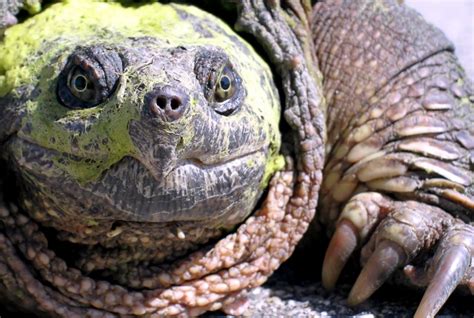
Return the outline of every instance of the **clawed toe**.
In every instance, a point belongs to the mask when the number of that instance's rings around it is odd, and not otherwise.
[[[396,244],[390,241],[383,241],[375,250],[362,270],[353,287],[348,297],[348,304],[352,306],[357,305],[368,299],[390,276],[395,270],[404,264],[406,259],[405,254],[402,248]]]
[[[431,266],[434,273],[415,314],[415,318],[429,317],[433,317],[440,309],[457,286],[462,282],[472,265],[471,260],[474,256],[474,230],[471,226],[463,225],[450,230],[443,238],[434,257],[434,261]],[[468,280],[474,279],[473,277],[468,278]]]
[[[457,286],[474,282],[471,262],[474,256],[474,227],[465,224],[438,208],[412,201],[403,202],[387,201],[386,197],[365,194],[354,197],[346,206],[341,215],[325,256],[322,274],[323,285],[329,289],[333,289],[343,268],[352,254],[362,245],[361,258],[363,268],[348,296],[348,305],[358,305],[370,297],[397,270],[403,268],[406,275],[413,284],[421,287],[428,286],[414,317],[433,317],[440,309]],[[435,255],[425,268],[419,268],[410,264],[422,258],[416,258],[436,248]]]
[[[324,287],[330,290],[334,288],[342,270],[352,254],[360,243],[364,241],[367,236],[384,216],[391,202],[385,197],[377,193],[363,193],[356,196],[347,204],[342,212],[334,233],[327,249],[323,264],[322,275],[322,282]]]
[[[326,252],[325,258],[322,271],[322,282],[324,287],[329,290],[335,289],[334,288],[342,270],[350,257],[355,250],[357,245],[357,235],[355,230],[349,222],[345,220],[339,224],[333,236]]]

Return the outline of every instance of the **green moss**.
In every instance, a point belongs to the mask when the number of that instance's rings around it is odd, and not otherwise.
[[[25,10],[26,10],[31,14],[36,14],[40,12],[41,10],[41,2],[38,0],[26,0],[25,3]]]
[[[73,42],[77,43],[95,36],[103,41],[114,42],[121,37],[159,34],[163,36],[180,38],[193,30],[190,24],[182,23],[174,7],[157,4],[147,5],[136,8],[125,8],[118,3],[104,3],[100,1],[86,0],[70,0],[55,4],[43,12],[25,21],[6,30],[4,40],[0,48],[0,72],[4,77],[0,84],[0,96],[4,95],[14,88],[25,83],[29,83],[42,65],[41,60],[34,63],[29,62],[34,59],[40,49],[46,49],[42,46],[45,42],[57,39],[63,40],[55,42],[56,46],[52,48],[47,52],[43,52],[43,57],[48,58],[63,47]],[[172,27],[176,24],[180,24],[180,28]]]
[[[472,103],[470,102],[469,97],[462,97],[460,100],[460,104],[468,104],[468,105]]]
[[[90,227],[96,226],[99,225],[99,222],[93,219],[87,219],[86,224]]]
[[[264,176],[263,177],[260,185],[262,189],[266,188],[270,179],[276,171],[282,170],[283,169],[285,165],[285,161],[283,156],[281,155],[271,155],[269,159],[267,164],[265,168]]]

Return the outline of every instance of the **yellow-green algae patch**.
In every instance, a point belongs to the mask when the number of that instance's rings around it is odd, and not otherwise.
[[[24,8],[31,14],[35,14],[41,11],[41,4],[40,0],[26,0],[24,4]]]
[[[52,5],[42,12],[7,30],[0,46],[0,96],[4,96],[20,86],[31,84],[40,88],[41,93],[39,97],[27,103],[27,115],[24,121],[32,132],[23,138],[44,147],[50,147],[59,153],[76,154],[79,158],[56,163],[79,182],[87,182],[98,178],[102,172],[125,156],[134,155],[136,150],[128,133],[127,123],[140,117],[138,109],[132,105],[129,98],[121,100],[127,92],[123,91],[103,105],[89,109],[79,110],[66,109],[57,102],[55,87],[57,77],[67,57],[77,45],[85,45],[97,43],[116,44],[129,37],[149,36],[158,38],[171,47],[182,45],[212,45],[224,49],[230,57],[248,90],[246,103],[253,106],[257,115],[249,124],[257,124],[261,117],[266,119],[263,127],[271,145],[262,185],[266,186],[269,176],[282,167],[282,159],[278,154],[280,143],[278,124],[280,116],[279,100],[271,80],[271,72],[250,46],[242,42],[248,56],[236,48],[235,33],[226,25],[214,17],[194,7],[178,5],[164,5],[156,3],[126,8],[117,3],[88,0],[69,0]],[[64,129],[62,122],[71,122],[77,119],[84,121],[91,119],[92,123],[89,131],[73,133]],[[220,27],[215,29],[204,23],[199,26],[206,35],[196,31],[191,19],[183,19],[180,11],[199,20],[206,20]],[[122,75],[120,87],[126,91],[127,72]],[[264,70],[266,80],[264,84],[255,70]],[[99,144],[99,150],[88,151],[86,145]],[[111,140],[103,147],[100,142],[106,135]],[[191,136],[183,136],[183,142],[190,140]],[[89,158],[89,164],[79,159]],[[52,136],[56,140],[51,143]]]
[[[177,38],[183,38],[193,32],[192,25],[181,20],[178,14],[174,8],[156,3],[135,8],[125,8],[118,3],[111,3],[89,0],[71,0],[53,5],[43,12],[25,21],[6,30],[4,40],[0,47],[0,74],[4,74],[0,79],[0,96],[4,95],[14,88],[22,84],[31,82],[33,77],[43,65],[30,62],[45,42],[64,37],[68,38],[79,44],[82,40],[89,39],[93,36],[105,41],[115,42],[120,37],[154,35],[170,39]],[[53,47],[51,51],[55,51]]]

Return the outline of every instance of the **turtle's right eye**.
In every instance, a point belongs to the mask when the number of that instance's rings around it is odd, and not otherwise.
[[[58,81],[57,92],[58,98],[63,105],[69,108],[76,109],[89,108],[100,104],[110,97],[115,90],[120,76],[123,70],[122,60],[116,52],[102,47],[91,47],[87,48],[79,48],[70,56],[66,65],[59,76]]]
[[[233,70],[230,65],[223,66],[223,68],[216,82],[214,98],[218,103],[223,102],[233,97],[238,85],[240,82],[237,75]]]

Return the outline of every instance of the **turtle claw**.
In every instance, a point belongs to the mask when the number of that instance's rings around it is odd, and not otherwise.
[[[394,201],[380,194],[369,192],[356,195],[347,203],[340,215],[336,228],[325,255],[322,272],[323,287],[333,289],[343,268],[355,250],[361,248],[360,256],[363,267],[347,299],[348,305],[355,306],[365,301],[398,270],[402,269],[411,285],[422,287],[428,287],[414,317],[434,317],[457,286],[466,285],[474,295],[474,281],[471,260],[474,256],[474,227],[454,218],[450,214],[439,208],[415,201]],[[436,248],[436,253],[429,263],[428,271],[425,266],[419,267],[420,255],[431,251]]]
[[[357,247],[357,235],[355,231],[348,221],[344,220],[339,223],[326,251],[322,271],[322,283],[325,288],[329,290],[334,289],[335,285],[344,266],[351,255]]]
[[[381,194],[369,192],[359,194],[353,197],[346,205],[342,212],[334,233],[325,254],[322,272],[322,282],[324,287],[329,290],[333,289],[339,277],[341,272],[348,260],[359,244],[364,242],[368,234],[375,228],[379,221],[385,217],[385,210],[388,211],[386,207],[390,206],[391,202]]]
[[[415,314],[415,318],[429,317],[433,317],[443,305],[454,290],[462,280],[470,266],[471,256],[465,247],[461,245],[450,247],[439,260],[439,261],[434,264],[436,270]]]
[[[364,246],[361,253],[361,262],[365,264],[350,293],[348,299],[348,305],[358,305],[367,299],[398,269],[404,267],[404,272],[413,284],[421,287],[428,286],[414,317],[432,317],[439,311],[453,291],[459,286],[467,283],[468,287],[473,279],[471,272],[472,266],[471,259],[474,255],[474,227],[457,220],[442,210],[416,202],[397,203],[388,215],[377,227],[370,240]],[[436,251],[428,269],[418,268],[410,264],[422,253],[428,252],[435,247]]]
[[[382,241],[377,247],[362,270],[353,287],[348,297],[348,305],[353,306],[357,305],[368,299],[391,275],[395,270],[404,264],[406,258],[403,249],[393,242],[387,241]]]

